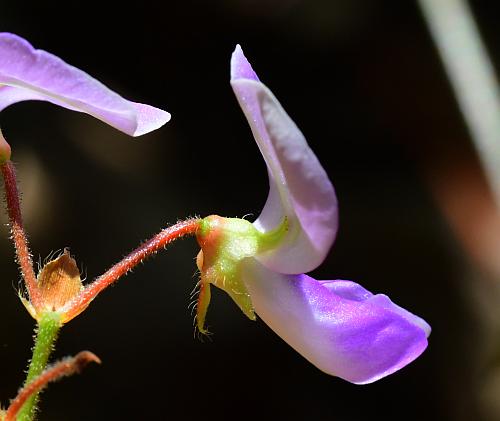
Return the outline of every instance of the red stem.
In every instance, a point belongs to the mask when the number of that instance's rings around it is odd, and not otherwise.
[[[4,421],[15,421],[18,414],[24,404],[33,394],[38,392],[49,383],[59,379],[63,376],[67,376],[81,371],[88,363],[92,362],[101,363],[100,359],[94,354],[88,351],[82,351],[74,357],[66,359],[55,364],[44,371],[35,379],[19,391],[18,395],[16,397],[11,403],[5,415]]]
[[[4,181],[5,189],[5,196],[13,241],[21,273],[28,291],[31,304],[37,309],[41,307],[41,294],[37,284],[30,251],[28,245],[28,239],[23,227],[19,196],[14,165],[9,160],[0,165]]]
[[[95,279],[95,281],[89,285],[73,300],[68,305],[63,311],[64,323],[75,317],[88,306],[93,299],[104,289],[116,281],[122,276],[126,274],[146,258],[163,248],[173,241],[183,236],[196,234],[199,227],[200,219],[188,219],[165,229],[141,245],[119,262],[113,266],[102,275]]]

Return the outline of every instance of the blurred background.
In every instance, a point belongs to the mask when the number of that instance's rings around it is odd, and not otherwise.
[[[321,373],[276,336],[264,323],[248,321],[225,293],[215,290],[207,318],[213,337],[203,342],[194,337],[188,297],[197,280],[195,260],[198,248],[193,238],[177,242],[99,296],[89,309],[63,329],[53,359],[87,349],[97,353],[104,363],[51,386],[43,395],[40,420],[312,419],[319,420],[500,420],[500,220],[462,116],[417,2],[374,0],[262,0],[170,1],[109,4],[105,3],[2,2],[0,30],[16,33],[91,74],[125,97],[171,111],[173,119],[164,128],[135,140],[88,116],[36,101],[17,104],[0,113],[0,127],[12,146],[23,195],[24,216],[35,260],[67,246],[90,281],[139,244],[166,226],[188,216],[216,214],[233,217],[258,216],[268,192],[266,168],[229,85],[229,57],[239,42],[263,82],[269,86],[306,136],[336,187],[340,205],[340,231],[329,257],[312,275],[319,279],[353,279],[375,293],[384,292],[397,303],[426,319],[433,327],[428,350],[415,362],[397,373],[372,385],[356,386]],[[21,385],[32,342],[34,323],[15,295],[20,278],[5,223],[0,230],[0,369],[0,399],[5,405]],[[474,0],[469,2],[495,66],[500,66],[499,3],[494,1]]]

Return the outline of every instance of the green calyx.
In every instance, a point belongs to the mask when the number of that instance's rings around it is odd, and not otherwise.
[[[276,229],[266,232],[261,232],[255,228],[253,224],[246,220],[235,218],[224,218],[217,216],[209,216],[201,221],[197,237],[199,243],[202,249],[198,260],[198,264],[201,274],[200,295],[198,300],[197,315],[198,329],[205,334],[204,321],[210,298],[210,284],[213,284],[227,292],[247,317],[255,321],[255,316],[252,301],[241,275],[241,263],[244,259],[253,257],[262,252],[271,250],[279,245],[288,231],[288,222],[286,218]]]

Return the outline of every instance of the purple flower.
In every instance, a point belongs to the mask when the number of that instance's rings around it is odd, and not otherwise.
[[[302,273],[315,269],[324,260],[334,240],[337,230],[337,200],[330,180],[302,134],[267,87],[261,83],[240,49],[237,45],[231,60],[231,85],[251,127],[254,137],[267,164],[270,188],[269,196],[262,212],[253,224],[245,220],[212,216],[202,219],[197,237],[202,250],[197,261],[201,276],[197,315],[198,328],[205,333],[204,321],[210,298],[210,283],[225,290],[249,318],[255,319],[255,312],[281,337],[309,361],[325,372],[358,384],[373,382],[400,369],[415,359],[425,350],[431,329],[425,321],[393,303],[384,295],[374,295],[356,283],[342,280],[318,281]]]
[[[27,41],[16,35],[8,33],[0,33],[0,111],[12,104],[27,100],[40,100],[47,101],[71,110],[87,113],[125,133],[132,136],[139,136],[159,128],[169,121],[170,114],[162,110],[143,104],[132,102],[123,98],[86,73],[66,63],[59,58],[43,50],[37,50]]]
[[[247,287],[256,312],[280,337],[307,359],[323,371],[357,384],[371,383],[398,370],[416,359],[427,348],[427,337],[430,333],[430,327],[425,321],[393,303],[387,296],[380,294],[374,295],[356,283],[344,280],[318,281],[306,275],[285,275],[275,272],[256,262],[245,262],[242,272],[243,279]]]

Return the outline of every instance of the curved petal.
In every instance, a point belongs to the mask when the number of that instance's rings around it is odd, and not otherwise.
[[[247,259],[244,264],[243,276],[257,314],[283,339],[303,356],[320,369],[329,374],[337,376],[356,384],[371,383],[400,369],[414,360],[426,349],[430,326],[422,319],[394,304],[385,295],[374,295],[356,283],[349,281],[317,281],[306,275],[284,275],[270,271],[253,259]]]
[[[27,41],[16,35],[8,33],[0,33],[0,111],[14,103],[27,100],[44,100],[69,109],[87,113],[125,133],[135,137],[157,129],[170,120],[170,114],[162,110],[143,104],[131,102],[123,98],[86,73],[66,63],[59,58],[45,51],[34,49]]]
[[[262,212],[254,224],[259,230],[264,231],[275,229],[287,215],[290,230],[287,237],[279,247],[257,256],[258,260],[271,269],[284,273],[296,274],[310,271],[319,265],[324,259],[334,240],[338,225],[337,199],[330,180],[300,131],[281,106],[270,90],[261,83],[238,45],[231,58],[231,85],[251,127],[255,139],[268,167],[270,190],[267,201]]]

